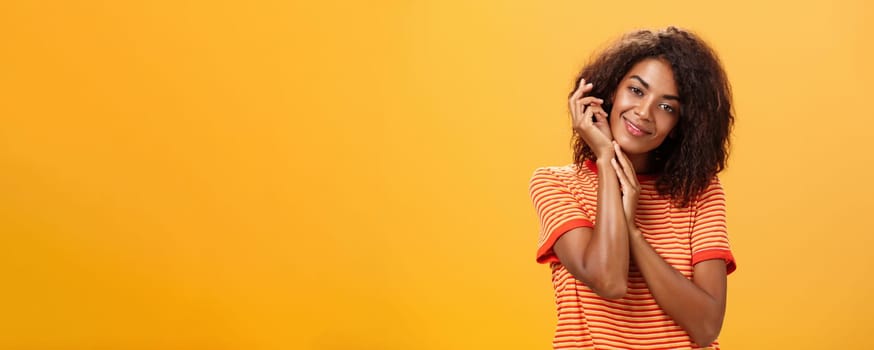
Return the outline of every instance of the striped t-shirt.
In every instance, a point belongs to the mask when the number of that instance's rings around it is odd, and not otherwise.
[[[530,194],[540,220],[540,231],[536,259],[537,263],[550,263],[559,323],[552,342],[555,349],[687,349],[708,346],[718,349],[718,342],[698,346],[657,304],[639,270],[632,261],[629,270],[627,293],[619,300],[611,300],[600,297],[582,282],[575,279],[559,261],[553,251],[553,245],[561,235],[576,227],[592,227],[595,222],[598,178],[596,165],[589,161],[579,174],[575,165],[538,168],[530,181]],[[662,258],[687,278],[692,279],[693,267],[696,263],[711,259],[725,259],[728,274],[736,268],[728,243],[725,219],[725,200],[722,187],[717,178],[713,179],[709,187],[686,208],[675,207],[669,199],[659,196],[655,187],[655,177],[639,175],[638,179],[641,186],[636,223],[647,241]]]

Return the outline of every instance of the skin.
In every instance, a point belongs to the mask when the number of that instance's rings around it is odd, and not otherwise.
[[[616,116],[610,120],[610,127],[614,139],[632,162],[637,173],[645,173],[649,171],[648,161],[651,151],[655,149],[669,136],[679,119],[680,104],[676,86],[669,63],[659,59],[646,59],[633,66],[621,81],[613,97],[611,115]],[[637,136],[628,129],[639,129]]]
[[[677,123],[681,106],[670,64],[662,59],[649,58],[634,65],[621,81],[613,97],[609,121],[601,106],[603,100],[584,94],[591,90],[591,84],[580,84],[580,89],[571,96],[570,103],[575,129],[596,154],[599,174],[598,193],[598,215],[593,228],[580,228],[569,231],[556,242],[554,249],[558,258],[571,274],[603,297],[620,298],[626,291],[629,254],[634,259],[657,303],[670,316],[687,332],[695,343],[705,346],[711,344],[720,332],[725,313],[727,281],[725,263],[721,260],[707,260],[694,265],[693,280],[688,279],[662,259],[646,240],[634,221],[640,192],[637,174],[648,172],[651,154],[671,133]]]
[[[585,95],[594,87],[583,80],[569,99],[569,106],[572,116],[573,128],[595,152],[599,174],[604,174],[598,183],[597,194],[597,213],[609,213],[605,215],[597,215],[593,228],[584,227],[572,229],[561,236],[556,242],[553,249],[560,261],[573,276],[584,283],[600,296],[609,299],[619,299],[627,292],[627,282],[630,254],[627,222],[624,218],[618,177],[609,161],[615,156],[607,113],[600,107],[604,100]]]

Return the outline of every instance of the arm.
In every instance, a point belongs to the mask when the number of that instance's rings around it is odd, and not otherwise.
[[[662,259],[647,242],[639,230],[633,226],[630,235],[630,244],[632,255],[656,301],[662,309],[676,321],[690,336],[695,343],[702,346],[708,346],[715,340],[720,332],[724,317],[726,304],[727,271],[725,262],[721,259],[707,260],[694,265],[693,280],[688,280],[679,272]]]
[[[626,293],[629,262],[629,249],[627,232],[618,180],[610,161],[615,156],[612,144],[612,137],[606,113],[601,106],[604,100],[591,96],[585,96],[593,87],[592,83],[586,84],[585,80],[581,79],[577,88],[569,99],[569,106],[572,116],[573,129],[585,142],[596,155],[598,171],[597,206],[597,217],[592,228],[576,228],[567,232],[556,241],[554,249],[557,258],[575,278],[583,282],[600,296],[612,299],[620,298]]]
[[[695,343],[702,346],[708,346],[717,338],[723,322],[726,304],[727,271],[725,261],[719,259],[702,261],[696,264],[693,271],[693,280],[688,279],[661,258],[648,242],[634,222],[639,194],[639,187],[633,165],[615,144],[618,161],[613,159],[612,163],[622,187],[623,197],[623,208],[626,216],[631,254],[659,306],[681,327],[687,332]]]
[[[599,158],[598,163],[599,177],[597,195],[597,216],[593,228],[583,227],[572,229],[560,237],[555,243],[554,251],[559,260],[574,277],[587,285],[601,297],[612,299],[620,298],[626,293],[629,262],[629,242],[617,177],[613,169],[608,163],[610,158]]]

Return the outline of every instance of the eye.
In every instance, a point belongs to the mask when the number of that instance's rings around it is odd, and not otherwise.
[[[670,113],[674,113],[675,111],[675,109],[671,106],[667,104],[661,104],[659,105],[661,109],[666,111]]]
[[[643,91],[640,89],[634,86],[630,86],[629,89],[631,92],[638,96],[643,96]]]

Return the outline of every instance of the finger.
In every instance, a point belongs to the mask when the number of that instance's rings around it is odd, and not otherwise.
[[[575,113],[573,114],[576,122],[578,118],[583,117],[583,115],[588,114],[587,117],[590,121],[595,110],[591,110],[593,106],[599,106],[599,99],[594,97],[589,96],[578,100],[574,103],[575,107],[574,106]]]
[[[584,105],[597,104],[599,105],[603,104],[603,99],[595,97],[596,96],[586,96],[575,100],[580,104]]]
[[[609,115],[609,113],[604,110],[600,105],[599,107],[600,113],[602,117],[606,119]]]
[[[585,107],[584,106],[592,103],[596,101],[603,104],[603,100],[598,98],[589,96],[583,97],[584,93],[589,91],[592,89],[592,85],[590,82],[589,84],[581,85],[574,93],[569,99],[569,108],[571,111],[571,115],[574,116],[582,112]],[[581,83],[585,81],[582,79]]]
[[[628,158],[621,149],[617,141],[613,141],[616,156],[625,173],[628,178],[634,180],[629,180],[629,183],[633,183],[635,185],[634,188],[637,188],[636,174],[632,164]]]
[[[573,120],[575,121],[579,108],[573,97],[570,97],[568,105],[569,105],[569,109]]]
[[[570,98],[572,100],[577,99],[583,96],[584,93],[592,89],[592,85],[591,83],[587,84],[584,78],[581,78],[578,85],[576,90],[573,93]]]
[[[589,106],[593,111],[593,115],[594,115],[598,122],[605,122],[608,115],[604,110],[600,104],[593,104]]]
[[[576,116],[580,110],[578,102],[579,98],[583,96],[584,91],[586,88],[585,79],[581,78],[578,86],[569,98],[569,107],[572,116]]]
[[[594,124],[592,120],[593,115],[593,111],[589,108],[582,107],[582,112],[580,117],[582,118],[582,123],[587,126],[593,126]]]
[[[629,186],[627,178],[623,170],[620,165],[615,158],[611,158],[611,164],[617,174],[617,178],[619,179],[622,193],[627,193]]]
[[[577,99],[576,106],[577,113],[581,113],[585,112],[593,107],[600,107],[601,100],[594,97],[588,96],[578,100]],[[593,115],[596,110],[592,110],[594,111],[590,111],[590,118],[592,114]]]
[[[602,123],[607,124],[608,122],[608,116],[607,114],[602,112],[594,113],[596,120],[597,123]]]

